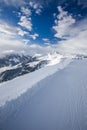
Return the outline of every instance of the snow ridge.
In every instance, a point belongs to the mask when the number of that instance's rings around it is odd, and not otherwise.
[[[33,86],[43,79],[53,74],[57,71],[64,68],[65,67],[73,60],[70,58],[62,58],[62,59],[58,61],[58,64],[57,62],[51,63],[47,66],[38,70],[37,70],[34,72],[27,74],[23,76],[17,77],[18,78],[11,80],[13,81],[9,81],[5,83],[0,84],[0,107],[4,106],[6,103],[12,100],[16,99],[24,93],[28,91],[27,90],[31,89]]]

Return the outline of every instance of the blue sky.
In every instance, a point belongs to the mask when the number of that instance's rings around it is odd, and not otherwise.
[[[86,22],[85,22],[87,18],[87,0],[45,0],[18,0],[0,0],[0,33],[1,41],[0,45],[2,49],[9,49],[9,45],[12,46],[16,46],[16,48],[24,46],[25,44],[29,45],[33,44],[48,45],[52,45],[60,43],[62,41],[71,40],[74,36],[78,34],[78,32],[82,32],[82,30],[86,29]],[[84,25],[84,26],[81,25],[85,24]]]

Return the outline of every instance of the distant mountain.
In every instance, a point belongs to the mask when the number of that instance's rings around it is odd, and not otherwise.
[[[5,56],[1,58],[0,59],[0,67],[13,66],[19,64],[21,62],[26,62],[34,60],[31,58],[33,57],[22,55],[14,54],[10,54]]]
[[[11,80],[19,76],[32,72],[46,66],[51,66],[58,63],[63,59],[61,58],[67,58],[66,54],[65,56],[64,56],[60,54],[59,53],[54,51],[54,52],[46,54],[47,55],[36,54],[33,56],[26,55],[22,54],[18,55],[20,54],[12,54],[6,55],[0,58],[0,83],[6,81]],[[67,56],[73,59],[80,59],[87,58],[87,56],[85,55],[77,55],[75,54]]]
[[[48,61],[43,59],[41,60],[40,58],[40,61],[37,57],[27,56],[29,55],[24,56],[26,55],[10,54],[12,55],[7,55],[1,58],[0,59],[0,82],[2,82],[10,80],[18,76],[20,76],[34,71],[40,68],[46,64],[47,64]]]

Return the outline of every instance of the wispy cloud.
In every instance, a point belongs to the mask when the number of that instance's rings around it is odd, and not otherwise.
[[[36,14],[40,14],[42,11],[42,3],[44,3],[44,1],[42,0],[0,0],[0,3],[4,4],[8,6],[20,7],[23,6],[28,5],[33,9],[35,10]]]
[[[17,23],[22,27],[23,27],[29,31],[33,30],[32,29],[32,25],[31,18],[27,18],[26,16],[21,16],[20,19],[21,20]]]
[[[45,45],[51,45],[51,43],[50,39],[46,38],[44,38],[42,39]]]
[[[3,22],[5,21],[0,21],[0,55],[4,52],[10,51],[13,50],[19,52],[17,51],[22,51],[25,47],[25,42],[21,39],[20,38],[18,32],[19,32],[19,28],[12,26],[7,23]]]
[[[16,7],[24,5],[26,3],[25,0],[0,0],[0,3],[3,3],[9,6],[12,5],[10,6],[15,6]]]
[[[79,25],[75,25],[77,26],[71,28],[71,30],[69,30],[70,36],[67,40],[63,40],[59,42],[57,42],[59,43],[55,46],[56,50],[65,55],[66,53],[66,55],[70,55],[74,54],[75,55],[80,54],[87,55],[87,27],[86,22],[87,24],[87,19],[83,20],[82,21],[77,24]]]
[[[30,9],[26,7],[21,7],[21,11],[24,15],[28,16],[32,16],[30,15],[32,14]]]
[[[45,53],[46,49],[44,46],[44,48],[38,45],[31,45],[31,44],[30,40],[19,37],[22,36],[27,33],[25,30],[25,32],[19,28],[16,27],[11,25],[12,24],[9,24],[4,21],[0,21],[0,56],[4,54],[11,53],[20,53],[18,54],[22,53],[26,54],[33,55],[36,53]],[[39,36],[37,33],[35,33],[31,35],[29,34],[27,34],[28,36],[34,40]]]
[[[21,28],[14,26],[13,26],[3,21],[0,21],[0,36],[3,36],[3,38],[7,38],[5,37],[10,38],[12,38],[10,39],[20,36],[24,36],[24,35],[29,33],[25,31],[24,32]]]
[[[37,2],[37,3],[34,1],[30,1],[29,4],[29,6],[35,10],[35,13],[39,15],[40,13],[41,15],[42,9],[42,5],[41,7],[40,3]]]
[[[33,27],[32,16],[32,9],[30,7],[26,7],[22,6],[20,10],[20,12],[18,12],[20,20],[19,20],[18,24],[20,27],[18,34],[21,36],[24,36],[25,35],[34,40],[38,37],[39,37],[39,33],[38,35],[35,31],[34,33]],[[34,3],[30,2],[32,7],[33,5],[36,10],[38,6],[36,5],[38,4],[32,5]]]
[[[47,38],[46,38],[41,39],[45,42],[49,42],[51,41]]]
[[[71,14],[68,13],[68,11],[64,11],[62,8],[62,7],[59,6],[58,9],[59,13],[56,18],[55,21],[55,25],[53,26],[53,30],[54,29],[56,33],[53,35],[57,38],[61,38],[62,40],[63,41],[58,41],[58,42],[57,46],[56,44],[54,48],[61,53],[65,55],[66,53],[66,55],[79,54],[87,54],[87,26],[86,22],[87,24],[87,19],[85,19],[81,21],[77,21],[73,18]],[[66,40],[63,39],[65,38]]]
[[[34,40],[36,40],[37,37],[39,37],[39,34],[35,33],[28,36]]]
[[[21,29],[22,28],[17,28],[18,32],[18,35],[21,36],[28,35],[29,33],[28,32]]]
[[[67,38],[69,36],[69,32],[72,26],[75,22],[75,19],[71,16],[73,15],[68,14],[68,12],[63,10],[61,6],[58,6],[58,9],[59,13],[56,18],[55,21],[55,25],[53,26],[53,30],[54,29],[56,33],[55,33],[54,37],[61,38]]]
[[[15,37],[17,32],[17,28],[12,26],[6,22],[4,21],[0,21],[0,34],[11,37]]]

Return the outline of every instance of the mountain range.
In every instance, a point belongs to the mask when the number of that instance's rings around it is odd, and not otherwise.
[[[40,60],[36,57],[34,57],[27,55],[22,55],[24,54],[20,55],[16,54],[10,54],[12,55],[7,55],[1,58],[0,59],[0,82],[2,82],[10,80],[18,76],[20,76],[34,71],[40,68],[41,68],[42,64],[44,66],[45,63],[46,65],[48,61],[46,60]]]

